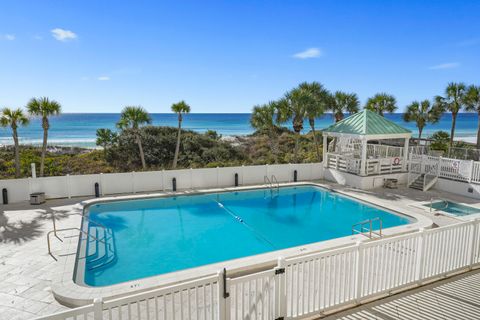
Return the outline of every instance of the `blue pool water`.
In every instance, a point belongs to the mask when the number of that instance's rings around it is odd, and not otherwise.
[[[480,209],[478,208],[468,206],[449,201],[439,201],[441,202],[436,202],[432,204],[432,208],[436,210],[440,210],[457,216],[466,216],[468,215],[480,213]],[[425,206],[430,207],[430,204],[426,204]]]
[[[204,265],[297,246],[350,235],[352,224],[371,218],[378,217],[382,219],[384,228],[407,224],[411,222],[408,218],[387,212],[340,195],[314,186],[283,187],[272,196],[269,190],[258,190],[165,198],[111,202],[95,205],[89,208],[90,219],[107,227],[105,244],[109,246],[106,250],[98,249],[92,240],[88,246],[84,282],[91,286],[103,286]],[[93,222],[89,226],[90,232],[102,237],[101,231]]]

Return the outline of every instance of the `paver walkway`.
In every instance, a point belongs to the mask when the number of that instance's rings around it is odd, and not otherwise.
[[[457,276],[380,300],[339,313],[328,316],[320,319],[325,320],[397,320],[403,319],[410,320],[433,320],[437,319],[446,320],[480,319],[480,270],[476,270],[465,274],[457,275]]]

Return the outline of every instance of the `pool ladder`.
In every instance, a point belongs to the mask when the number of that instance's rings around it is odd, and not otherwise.
[[[382,237],[382,219],[378,217],[375,218],[366,220],[356,223],[352,225],[352,235],[359,234],[365,235],[366,236],[371,239],[375,236]],[[373,222],[375,222],[376,221],[380,222],[379,223],[379,230],[378,232],[373,230]],[[357,227],[361,227],[358,230]]]
[[[276,195],[278,195],[279,191],[279,182],[273,173],[270,180],[266,174],[264,177],[264,183],[269,187],[271,194],[272,198],[274,195],[274,190],[276,190]]]

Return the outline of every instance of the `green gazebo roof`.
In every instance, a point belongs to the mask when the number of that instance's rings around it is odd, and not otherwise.
[[[376,135],[380,136],[383,135],[387,136],[396,135],[406,135],[411,134],[411,131],[406,129],[399,125],[389,120],[378,114],[368,110],[364,110],[348,117],[322,130],[323,132],[330,133],[344,134],[363,135]]]

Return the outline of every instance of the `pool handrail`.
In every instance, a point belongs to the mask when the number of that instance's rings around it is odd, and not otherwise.
[[[432,212],[433,202],[434,199],[440,200],[445,203],[445,207],[439,209],[435,209],[435,211],[447,209],[445,208],[448,208],[448,200],[438,197],[431,197],[430,202],[430,213]]]
[[[360,234],[365,235],[365,231],[367,231],[368,235],[367,237],[371,239],[373,235],[378,235],[376,236],[382,237],[382,231],[383,223],[381,218],[379,217],[374,217],[376,218],[369,219],[356,223],[352,225],[352,235],[355,235],[356,233]],[[379,221],[379,232],[377,232],[373,231],[373,222],[375,221]],[[369,225],[368,229],[364,227],[365,225]],[[356,229],[357,226],[361,226],[359,230]]]

